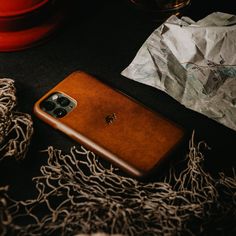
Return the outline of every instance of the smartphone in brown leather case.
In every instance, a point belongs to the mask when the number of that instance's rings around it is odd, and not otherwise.
[[[167,119],[161,115],[149,109],[135,100],[99,81],[99,80],[83,71],[76,71],[68,76],[35,103],[34,112],[38,117],[53,127],[63,132],[86,147],[100,156],[105,158],[131,175],[135,177],[143,177],[147,175],[163,160],[174,150],[184,137],[184,130],[175,123]]]

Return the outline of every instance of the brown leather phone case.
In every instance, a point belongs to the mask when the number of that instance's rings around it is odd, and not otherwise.
[[[168,155],[173,151],[183,138],[184,134],[183,129],[173,122],[150,110],[133,99],[101,82],[92,76],[82,71],[78,71],[71,74],[62,81],[35,103],[34,110],[35,114],[41,119],[57,129],[58,129],[99,155],[105,158],[131,175],[137,177],[143,177],[151,171]],[[61,118],[56,118],[41,109],[40,104],[52,93],[59,92],[68,96],[74,100],[76,105],[68,114]]]

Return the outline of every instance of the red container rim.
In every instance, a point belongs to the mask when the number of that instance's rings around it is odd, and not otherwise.
[[[15,10],[7,11],[1,11],[0,9],[0,18],[3,17],[13,17],[21,15],[27,14],[31,12],[36,10],[44,5],[50,1],[48,0],[41,0],[41,1],[35,4],[24,9]]]

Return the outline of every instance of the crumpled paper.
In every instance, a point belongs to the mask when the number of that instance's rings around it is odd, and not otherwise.
[[[236,16],[220,12],[215,12],[196,22],[187,17],[178,18],[177,16],[171,16],[149,36],[142,46],[129,66],[120,73],[126,77],[162,90],[188,108],[201,113],[214,120],[236,131]]]

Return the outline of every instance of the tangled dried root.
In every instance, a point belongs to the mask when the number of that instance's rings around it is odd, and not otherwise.
[[[48,158],[48,164],[41,167],[42,175],[34,178],[38,192],[37,198],[24,201],[14,201],[5,195],[9,203],[7,208],[4,200],[0,202],[4,205],[6,218],[2,232],[7,232],[11,235],[73,235],[94,234],[98,232],[109,234],[144,236],[149,235],[236,235],[236,176],[234,172],[232,177],[228,177],[220,173],[218,179],[213,178],[203,170],[202,165],[204,158],[201,150],[205,143],[194,144],[194,136],[189,142],[189,151],[182,169],[178,174],[173,168],[163,182],[144,183],[131,178],[118,175],[116,170],[112,166],[105,168],[94,154],[84,148],[71,148],[69,155],[51,147],[47,148]]]
[[[7,227],[3,227],[11,223],[12,219],[12,215],[9,213],[8,208],[8,203],[9,205],[8,199],[9,199],[7,195],[8,187],[9,186],[3,186],[5,187],[0,187],[0,235],[6,235],[7,233]]]
[[[27,114],[14,111],[16,104],[16,94],[15,96],[16,91],[14,85],[14,80],[5,78],[7,79],[0,79],[0,160],[1,160],[7,157],[13,157],[17,159],[24,159],[27,149],[28,148],[33,131],[33,126],[31,116]]]

